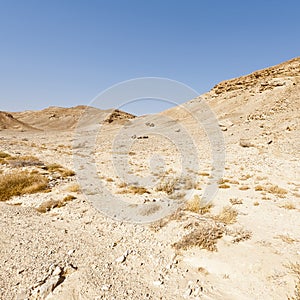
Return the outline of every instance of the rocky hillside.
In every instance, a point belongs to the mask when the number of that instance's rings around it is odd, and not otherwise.
[[[192,122],[193,118],[203,109],[203,98],[215,114],[226,136],[229,143],[239,143],[239,139],[249,139],[251,143],[261,148],[268,148],[282,154],[287,153],[297,153],[300,146],[299,136],[300,124],[299,118],[300,108],[300,57],[299,57],[272,67],[258,71],[242,77],[224,81],[218,84],[209,92],[184,104],[180,107],[176,107],[163,112],[162,114],[175,119],[183,120],[187,122]]]

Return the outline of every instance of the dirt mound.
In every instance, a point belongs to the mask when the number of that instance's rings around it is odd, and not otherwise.
[[[25,123],[14,118],[12,114],[6,112],[0,111],[0,130],[6,129],[13,130],[36,130],[36,129]]]

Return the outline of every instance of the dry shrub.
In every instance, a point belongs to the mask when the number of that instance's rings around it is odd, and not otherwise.
[[[247,174],[243,175],[241,175],[243,176],[239,179],[244,181],[250,179],[251,177],[251,175]]]
[[[232,205],[236,205],[243,204],[243,201],[240,199],[236,198],[233,198],[229,199],[229,200]]]
[[[277,185],[270,185],[272,186],[268,187],[266,191],[272,194],[276,194],[278,196],[282,195],[286,195],[288,193],[286,189],[285,191],[285,189],[280,187]]]
[[[163,228],[172,221],[177,221],[182,220],[183,216],[184,218],[184,213],[181,208],[179,208],[172,214],[155,222],[154,222],[150,225],[150,229],[156,232]]]
[[[230,185],[226,184],[220,184],[219,187],[221,189],[226,189],[230,188]]]
[[[61,173],[59,174],[63,177],[67,177],[74,176],[75,174],[75,172],[71,170],[67,169],[64,167],[58,164],[54,163],[55,164],[50,164],[46,166],[46,170],[52,173]]]
[[[264,187],[260,185],[256,185],[258,186],[255,186],[255,191],[263,191],[264,189]]]
[[[259,203],[260,202],[256,201],[252,204],[255,206],[259,206]]]
[[[267,186],[258,185],[255,187],[255,191],[262,191],[267,192],[271,194],[274,194],[280,197],[284,197],[288,192],[283,188],[282,188],[277,185],[273,185]]]
[[[137,186],[132,185],[134,186],[129,186],[128,188],[129,192],[133,194],[137,194],[141,195],[146,193],[150,194],[150,193],[145,187]]]
[[[0,151],[0,159],[8,158],[12,156],[11,155],[7,153]]]
[[[235,180],[228,180],[228,183],[232,184],[239,185],[239,181]]]
[[[0,163],[3,164],[9,164],[10,167],[17,167],[36,166],[42,166],[43,164],[37,157],[31,156],[11,156],[11,155],[4,152],[0,152]]]
[[[170,195],[169,194],[169,198],[173,200],[177,200],[182,199],[186,196],[186,192],[182,191],[179,191],[174,193]]]
[[[126,184],[126,188],[118,192],[120,194],[135,194],[142,195],[146,193],[149,194],[151,193],[144,187],[133,185],[127,186]]]
[[[287,298],[290,300],[300,300],[300,263],[296,263],[292,264],[292,262],[288,267],[295,276],[296,274],[297,280],[295,285],[294,296],[290,297]]]
[[[66,195],[68,196],[64,197],[63,201],[64,203],[67,202],[71,201],[75,199],[76,199],[76,197],[72,195]]]
[[[56,200],[50,199],[50,200],[43,202],[40,206],[36,208],[37,211],[41,213],[45,213],[49,211],[54,208],[58,207],[62,207],[63,206],[63,202],[60,200]]]
[[[151,215],[155,213],[161,209],[161,206],[155,203],[151,203],[147,204],[145,207],[144,206],[140,212],[141,215],[143,216],[147,216]]]
[[[285,235],[279,235],[274,238],[276,238],[280,239],[284,242],[290,244],[294,244],[292,243],[297,242],[299,241],[295,239],[290,237],[291,236]]]
[[[249,186],[246,186],[244,185],[240,187],[239,190],[240,190],[244,191],[249,189]]]
[[[183,189],[188,190],[194,189],[197,185],[191,178],[187,177],[183,178],[179,181],[180,186],[181,185]]]
[[[179,180],[177,179],[179,178],[169,178],[166,177],[162,178],[160,183],[155,187],[156,191],[160,191],[164,192],[169,195],[173,193],[175,190]]]
[[[24,171],[25,172],[17,172],[4,175],[0,175],[0,201],[5,201],[9,199],[14,196],[19,196],[25,194],[31,194],[47,190],[48,184],[48,179],[40,174],[32,174],[28,172]]]
[[[221,222],[225,224],[232,224],[236,222],[237,220],[238,213],[236,210],[229,206],[225,206],[222,211],[216,216],[214,216],[214,219],[219,222]]]
[[[70,192],[79,192],[80,190],[80,186],[78,184],[74,184],[70,186],[69,185],[68,190]]]
[[[206,172],[199,172],[198,174],[201,176],[210,176],[210,174]]]
[[[71,201],[77,198],[71,195],[67,195],[63,200],[57,200],[51,199],[42,203],[41,205],[36,208],[37,211],[41,213],[45,213],[49,211],[54,208],[59,208],[65,206],[67,202]]]
[[[210,212],[211,209],[213,205],[210,203],[204,203],[202,199],[197,195],[196,194],[193,198],[186,203],[186,210],[196,213],[204,214]]]
[[[239,243],[239,242],[247,240],[251,238],[252,236],[252,232],[244,229],[242,228],[237,228],[233,229],[226,229],[226,234],[232,237],[233,237],[232,243]]]
[[[118,184],[118,188],[123,188],[127,187],[127,183],[123,182],[120,182],[122,183]]]
[[[295,205],[291,202],[287,202],[289,203],[286,203],[279,207],[291,210],[296,209]]]
[[[192,247],[198,247],[202,249],[205,249],[209,251],[217,251],[217,247],[216,244],[218,240],[218,239],[223,238],[222,237],[224,233],[224,229],[222,226],[215,224],[202,224],[204,225],[198,227],[188,234],[183,237],[180,241],[174,244],[173,245],[174,248],[178,250],[182,249],[186,250]]]
[[[218,182],[221,186],[221,184],[229,183],[231,181],[229,179],[221,178],[222,179],[218,180]]]
[[[42,166],[43,164],[37,157],[31,156],[14,156],[16,157],[11,157],[7,159],[7,161],[11,167],[18,167],[35,166]]]

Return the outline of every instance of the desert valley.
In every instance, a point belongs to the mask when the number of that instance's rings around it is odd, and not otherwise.
[[[105,110],[84,106],[68,108],[50,107],[40,111],[0,112],[0,299],[137,299],[210,299],[214,300],[273,299],[300,299],[300,178],[299,173],[300,125],[300,57],[242,77],[221,82],[207,93],[181,105],[156,114],[137,117],[117,109]],[[113,218],[109,215],[110,209],[118,209],[117,198],[133,213],[130,220],[126,214]],[[218,132],[209,132],[209,119],[204,102],[216,116]],[[204,201],[204,192],[215,186],[215,192],[211,189],[209,201]],[[82,141],[89,138],[96,140],[92,148]],[[171,209],[160,218],[160,212],[166,207]]]

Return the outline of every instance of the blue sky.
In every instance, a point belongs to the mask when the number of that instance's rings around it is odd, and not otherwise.
[[[259,69],[276,64],[300,55],[300,1],[205,1],[143,0],[103,1],[54,0],[50,1],[16,0],[0,1],[0,110],[19,111],[29,109],[41,109],[51,105],[60,106],[72,106],[80,104],[87,104],[100,92],[119,82],[139,77],[162,77],[177,80],[192,87],[200,94],[207,91],[220,81],[252,72]],[[163,108],[157,100],[147,105],[129,108],[132,112],[140,113],[153,112]]]

